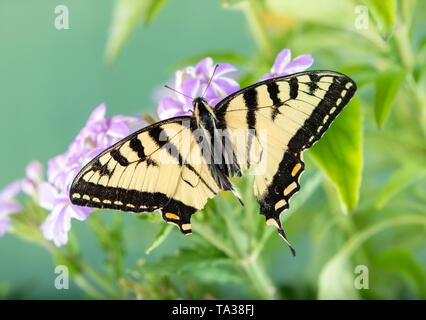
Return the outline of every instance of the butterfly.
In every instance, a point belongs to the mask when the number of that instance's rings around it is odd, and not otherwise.
[[[223,190],[233,192],[241,200],[240,194],[229,179],[234,176],[240,177],[248,169],[254,176],[254,194],[260,206],[260,214],[265,216],[267,224],[275,226],[294,254],[294,250],[288,241],[280,220],[280,214],[289,207],[290,198],[300,189],[299,179],[304,169],[302,153],[318,141],[355,93],[357,87],[353,80],[338,72],[317,70],[298,73],[265,80],[245,88],[226,97],[213,108],[201,96],[193,99],[194,110],[192,116],[181,116],[154,123],[126,137],[97,156],[86,165],[75,178],[70,189],[70,201],[76,205],[136,212],[160,211],[164,220],[177,225],[183,234],[191,233],[191,216],[206,205],[207,200]]]

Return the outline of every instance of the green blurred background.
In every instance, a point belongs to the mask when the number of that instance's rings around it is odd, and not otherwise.
[[[0,5],[0,37],[3,49],[0,53],[0,85],[1,89],[0,106],[0,134],[2,146],[0,187],[24,175],[25,166],[30,160],[37,159],[44,163],[51,157],[64,152],[86,121],[90,113],[99,103],[106,102],[108,116],[116,114],[134,115],[144,111],[155,113],[156,104],[153,99],[153,90],[167,82],[174,72],[172,66],[187,57],[213,48],[217,50],[232,50],[245,55],[253,50],[253,46],[244,27],[244,17],[238,12],[224,10],[217,1],[171,1],[148,28],[138,28],[115,65],[108,67],[104,62],[103,56],[114,5],[114,1],[10,1],[1,0]],[[81,295],[74,285],[67,291],[58,291],[53,287],[54,271],[53,261],[45,249],[28,243],[7,234],[0,242],[0,283],[8,283],[28,298],[75,298]],[[126,235],[134,245],[134,254],[143,253],[144,249],[155,233],[150,227],[140,224]],[[86,258],[91,262],[101,263],[100,251],[81,223],[74,221],[73,226],[80,230]],[[70,30],[57,30],[54,25],[56,5],[68,5],[70,18]],[[197,12],[208,12],[208,14],[193,14]]]
[[[235,58],[231,63],[250,61],[245,67],[250,70],[259,65],[259,70],[252,71],[252,78],[267,72],[275,54],[284,47],[290,47],[295,54],[312,54],[315,60],[314,69],[331,69],[345,72],[365,87],[360,92],[364,123],[364,166],[359,205],[350,217],[340,214],[338,199],[332,200],[333,188],[327,179],[286,223],[289,236],[298,249],[298,258],[293,260],[275,233],[267,243],[263,261],[276,287],[289,298],[316,298],[319,273],[323,266],[351,236],[386,217],[407,214],[425,215],[424,181],[404,181],[394,202],[380,211],[374,206],[381,189],[402,164],[408,164],[412,176],[421,176],[424,172],[425,153],[424,136],[424,106],[408,101],[405,92],[399,93],[395,98],[398,109],[393,112],[383,128],[379,129],[374,119],[375,87],[379,72],[387,69],[389,60],[401,65],[404,57],[396,53],[396,43],[383,41],[378,35],[366,35],[362,41],[353,29],[356,2],[327,1],[323,6],[313,6],[314,0],[298,5],[287,1],[285,6],[279,1],[258,1],[270,9],[269,16],[261,16],[266,24],[275,24],[290,31],[275,37],[270,56],[262,50],[262,42],[250,32],[253,22],[240,10],[229,10],[222,5],[239,1],[224,1],[170,0],[148,26],[138,24],[114,65],[108,65],[103,58],[113,15],[114,1],[59,1],[0,0],[0,38],[2,46],[0,53],[0,136],[2,146],[0,187],[24,175],[25,165],[34,158],[44,163],[52,157],[65,151],[87,119],[94,107],[105,101],[108,116],[116,114],[135,115],[144,112],[155,113],[154,91],[168,81],[177,67],[188,58],[209,53],[213,56]],[[363,298],[424,298],[426,261],[425,226],[402,226],[395,232],[381,233],[358,254],[357,261],[372,261],[376,255],[387,254],[370,269],[370,284],[383,283],[371,293],[361,293]],[[9,234],[0,239],[0,291],[8,298],[85,298],[85,293],[72,283],[69,290],[56,290],[53,285],[55,264],[50,253],[44,248]],[[163,244],[149,255],[145,255],[145,249],[161,227],[140,221],[128,214],[123,214],[125,228],[126,266],[134,265],[140,257],[152,262],[165,254],[173,254],[180,245],[191,240],[173,231]],[[424,82],[425,22],[424,2],[407,1],[415,8],[410,42],[417,61],[410,71],[419,89]],[[104,269],[105,255],[86,223],[73,220],[72,224],[79,242],[83,259],[97,270]],[[216,289],[220,298],[255,298],[241,286],[222,284]],[[54,28],[55,7],[62,4],[69,8],[70,30],[58,30]],[[322,235],[342,223],[341,233],[330,233],[324,241]],[[302,193],[304,189],[303,183],[320,171],[315,169],[302,179]],[[404,260],[405,267],[393,262],[392,258]],[[318,168],[309,157],[306,162],[312,168]],[[286,20],[277,18],[285,9]],[[106,220],[111,219],[111,214],[105,214]],[[395,266],[387,271],[386,265]]]

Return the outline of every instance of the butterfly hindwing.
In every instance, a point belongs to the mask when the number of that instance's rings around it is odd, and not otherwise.
[[[117,209],[125,211],[138,212],[148,212],[160,210],[164,219],[168,222],[177,224],[183,233],[191,233],[190,218],[192,214],[203,207],[209,197],[213,197],[219,190],[213,179],[206,173],[206,164],[195,156],[190,159],[190,153],[199,153],[198,144],[194,143],[190,127],[190,117],[180,117],[157,123],[132,134],[106,150],[86,165],[74,180],[70,190],[70,197],[73,204],[84,206]]]
[[[273,224],[277,226],[281,235],[285,236],[280,223],[279,216],[282,211],[288,208],[289,199],[299,190],[299,178],[304,168],[301,153],[319,140],[339,113],[352,97],[356,89],[355,83],[345,75],[331,71],[307,71],[288,76],[275,78],[260,82],[235,93],[221,101],[215,109],[216,116],[219,120],[218,128],[233,130],[245,129],[245,141],[246,151],[236,150],[242,145],[233,143],[234,152],[243,170],[253,166],[255,177],[254,192],[259,203],[261,212],[267,219],[268,224]],[[258,163],[251,161],[248,157],[252,152],[251,148],[262,150]]]

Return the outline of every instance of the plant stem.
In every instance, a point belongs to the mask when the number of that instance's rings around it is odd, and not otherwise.
[[[81,274],[76,274],[78,275],[74,275],[74,281],[85,293],[94,298],[101,299],[105,299],[105,296],[99,291],[92,286]]]
[[[364,230],[359,232],[349,239],[341,250],[336,256],[343,255],[349,256],[353,254],[363,243],[371,237],[380,232],[390,227],[399,226],[407,224],[415,224],[426,225],[426,217],[419,215],[415,215],[411,214],[413,215],[394,217],[396,218],[390,218],[384,221],[378,223]]]
[[[227,245],[227,244],[222,241],[217,237],[196,221],[192,221],[192,224],[194,228],[200,236],[201,236],[211,244],[231,258],[237,258],[237,254],[231,249]]]
[[[80,260],[79,262],[82,269],[86,271],[90,277],[110,295],[113,297],[116,296],[118,290],[117,290],[106,280],[100,275],[89,265]]]
[[[254,39],[259,49],[265,56],[270,57],[272,54],[272,49],[267,38],[266,31],[264,27],[258,14],[259,9],[257,5],[252,1],[245,1],[240,4],[245,15],[250,29]]]
[[[276,289],[273,285],[271,280],[263,268],[259,264],[258,259],[252,256],[251,256],[241,262],[245,272],[249,278],[253,287],[258,293],[261,298],[271,300],[276,299]]]
[[[401,59],[401,61],[403,65],[410,73],[414,63],[414,59],[409,40],[408,35],[408,29],[406,25],[401,25],[395,32],[394,36]]]
[[[245,185],[244,199],[245,205],[245,212],[247,217],[248,227],[248,234],[250,246],[250,248],[253,248],[256,244],[255,239],[256,241],[256,220],[254,216],[258,213],[254,213],[254,201],[252,197],[254,197],[253,193],[252,193],[254,181],[253,176],[252,177],[251,175],[246,178]]]
[[[234,217],[230,215],[235,213],[226,201],[219,200],[217,203],[218,204],[219,212],[225,221],[227,227],[240,257],[244,257],[247,253],[247,249],[242,238],[243,234],[242,231],[235,222]]]

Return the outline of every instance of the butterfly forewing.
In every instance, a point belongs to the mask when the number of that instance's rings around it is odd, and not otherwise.
[[[254,185],[254,193],[260,205],[260,213],[266,216],[267,223],[277,226],[281,235],[285,236],[280,223],[279,216],[282,211],[288,208],[289,200],[300,188],[299,179],[304,167],[302,159],[302,152],[310,147],[321,138],[332,122],[352,97],[356,89],[355,83],[345,75],[331,71],[310,71],[267,80],[248,87],[226,98],[218,104],[215,110],[216,115],[219,120],[218,128],[232,130],[245,129],[245,153],[238,149],[242,144],[235,144],[233,148],[242,169],[254,167],[255,180]],[[260,163],[256,164],[247,157],[254,147],[262,150]]]
[[[190,222],[190,216],[195,212],[203,207],[209,197],[213,197],[219,190],[213,179],[207,174],[206,165],[193,139],[189,117],[181,117],[157,123],[141,130],[129,136],[103,152],[84,167],[74,180],[70,192],[70,196],[72,203],[83,206],[118,209],[123,211],[140,212],[146,212],[161,210],[165,220],[177,224],[184,233],[191,233]]]

